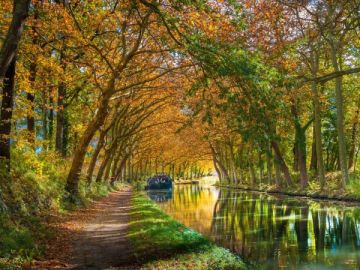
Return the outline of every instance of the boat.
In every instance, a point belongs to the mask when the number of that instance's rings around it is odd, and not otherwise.
[[[147,181],[147,186],[144,188],[147,190],[163,190],[163,189],[167,190],[171,190],[173,185],[171,177],[167,175],[163,174],[159,174],[149,178]]]

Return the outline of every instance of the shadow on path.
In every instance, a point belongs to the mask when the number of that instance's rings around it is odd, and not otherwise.
[[[90,220],[85,226],[78,240],[74,243],[72,263],[75,267],[70,268],[73,270],[87,269],[91,270],[110,269],[139,269],[135,266],[133,266],[136,262],[134,255],[133,249],[127,236],[130,213],[130,202],[132,193],[131,190],[115,191],[105,200],[97,203],[96,207],[100,210],[95,218]]]

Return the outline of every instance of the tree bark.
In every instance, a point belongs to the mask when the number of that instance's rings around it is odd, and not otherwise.
[[[110,147],[110,148],[105,151],[105,155],[103,161],[100,166],[96,180],[96,182],[101,182],[103,178],[104,172],[106,177],[106,173],[107,167],[112,161],[113,156],[116,149],[118,145],[118,138],[115,139],[115,140]]]
[[[255,172],[253,164],[250,164],[249,168],[251,176],[252,186],[253,184],[254,188],[257,183],[257,181],[256,172]]]
[[[225,179],[228,183],[229,185],[230,183],[230,177],[227,171],[227,170],[221,161],[220,161],[214,148],[210,143],[209,146],[210,144],[210,148],[212,152],[213,158],[215,158],[215,162],[217,163],[218,167],[221,171],[221,173]]]
[[[56,151],[62,155],[64,158],[66,155],[66,140],[65,136],[67,135],[66,132],[67,132],[66,128],[67,121],[65,111],[65,104],[64,100],[66,95],[66,87],[65,82],[61,81],[58,86],[57,110],[56,120],[56,123],[55,147]],[[64,62],[64,54],[63,49],[60,54],[60,64],[62,67],[64,73],[66,69],[66,65]]]
[[[13,106],[14,84],[16,65],[16,55],[19,41],[20,41],[24,23],[28,15],[30,3],[30,0],[13,0],[13,17],[5,39],[0,51],[0,83],[3,83],[2,99],[0,121],[0,159],[4,159],[5,170],[9,172],[10,170],[10,145],[11,123]]]
[[[119,150],[118,150],[114,158],[113,164],[111,170],[111,183],[114,183],[115,182],[118,169],[120,160],[121,158],[121,153],[122,153],[121,149]]]
[[[28,141],[34,145],[36,136],[35,131],[35,94],[31,92],[27,94],[27,102],[28,100],[30,106],[30,110],[27,115],[27,129],[29,133]],[[34,91],[34,86],[36,78],[36,74],[37,66],[35,62],[30,63],[30,75],[29,80],[32,87],[31,91]]]
[[[50,107],[49,111],[48,126],[49,124],[48,130],[49,148],[52,149],[53,149],[53,143],[54,125],[54,101],[52,96],[50,93],[49,102]]]
[[[354,163],[355,152],[356,140],[357,131],[359,123],[360,105],[360,99],[359,97],[357,104],[357,108],[354,115],[352,129],[351,142],[349,156],[349,169],[353,167]]]
[[[114,154],[113,151],[108,162],[105,169],[103,179],[105,180],[103,181],[110,182],[109,179],[109,178],[111,167],[113,163],[114,158]]]
[[[27,127],[29,134],[28,141],[34,146],[36,140],[35,119],[35,85],[37,70],[37,61],[36,52],[33,52],[33,53],[29,70],[29,79],[31,87],[30,92],[27,93],[27,101],[29,102],[30,108],[27,115]],[[33,25],[31,31],[32,37],[33,35],[32,41],[32,43],[35,47],[38,43],[38,37],[36,31],[36,27],[37,26]],[[39,15],[37,3],[35,3],[34,6],[34,22],[35,24],[38,19]]]
[[[275,141],[271,141],[271,145],[274,150],[275,155],[278,163],[279,167],[283,174],[285,179],[288,186],[291,186],[292,182],[292,179],[287,165],[286,164],[285,160],[283,158],[281,151],[277,142]]]
[[[337,117],[336,120],[337,126],[339,154],[340,167],[342,174],[342,179],[343,189],[348,184],[349,180],[347,161],[347,157],[345,137],[344,126],[344,119],[343,100],[342,77],[337,77],[335,80],[335,93]],[[338,63],[336,45],[332,44],[331,47],[331,59],[335,72],[341,71]]]
[[[275,185],[278,187],[280,187],[281,183],[281,174],[279,166],[279,162],[276,157],[275,155]]]
[[[64,148],[64,127],[65,123],[64,112],[64,99],[66,92],[65,84],[62,82],[59,83],[58,90],[57,108],[56,123],[56,127],[55,144],[55,148],[59,154],[60,153],[63,157],[65,153]]]
[[[272,154],[271,153],[271,148],[269,144],[268,149],[268,150],[266,154],[267,171],[268,184],[272,184],[272,163],[271,158]]]
[[[311,149],[311,153],[310,170],[312,171],[316,171],[317,169],[317,162],[316,145],[316,138],[315,127],[315,123],[314,121],[313,128],[312,145]]]
[[[295,132],[295,136],[294,155],[296,155],[296,158],[294,158],[296,161],[296,169],[301,172],[300,173],[300,183],[302,188],[305,188],[308,184],[308,176],[306,164],[306,130],[310,124],[312,122],[310,122],[302,128],[301,124],[297,110],[296,105],[292,105],[292,112],[294,119]]]
[[[67,178],[66,189],[69,194],[73,196],[78,196],[78,184],[85,157],[86,151],[89,144],[95,133],[100,127],[103,123],[108,113],[108,105],[113,92],[115,81],[114,76],[110,81],[107,91],[104,94],[102,98],[96,115],[88,125],[86,129],[79,142],[78,146],[75,151],[71,167]]]
[[[94,152],[91,159],[88,169],[86,178],[89,184],[92,182],[92,178],[94,170],[98,157],[99,154],[103,146],[104,145],[106,132],[105,131],[101,131],[100,134],[99,139]]]
[[[47,108],[43,107],[42,114],[43,112],[42,119],[42,124],[43,136],[43,140],[47,140],[48,138],[48,112]]]
[[[223,180],[221,172],[217,164],[216,158],[213,156],[213,161],[214,167],[218,176],[219,180],[219,181],[221,184]]]
[[[11,139],[10,141],[11,132],[14,96],[15,73],[16,69],[16,60],[14,57],[9,66],[4,78],[3,87],[1,110],[0,123],[0,161],[4,162],[5,170],[10,172],[10,161],[11,157],[10,150],[10,145]]]
[[[11,23],[5,39],[2,46],[0,53],[0,81],[1,81],[8,69],[10,65],[13,61],[15,59],[19,41],[20,41],[23,29],[24,22],[28,16],[30,4],[31,0],[13,0],[13,15]]]
[[[311,87],[313,95],[314,111],[314,121],[315,135],[316,153],[317,167],[317,171],[318,179],[322,189],[325,185],[325,174],[324,163],[322,153],[322,144],[321,123],[321,115],[319,97],[317,83],[313,82]]]
[[[116,180],[118,180],[120,176],[122,176],[124,174],[124,170],[126,170],[126,164],[127,158],[128,156],[126,155],[121,161],[119,167],[117,171],[117,173],[115,177]],[[122,178],[121,180],[123,180],[123,178],[124,178],[126,177],[121,177]]]

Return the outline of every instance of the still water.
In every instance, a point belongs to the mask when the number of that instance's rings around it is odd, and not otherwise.
[[[323,202],[284,196],[275,196],[259,193],[217,188],[211,186],[195,185],[176,185],[172,193],[159,194],[153,193],[150,197],[157,202],[166,213],[182,223],[200,232],[219,245],[227,248],[238,254],[246,261],[259,265],[261,269],[360,269],[360,207],[347,204]]]

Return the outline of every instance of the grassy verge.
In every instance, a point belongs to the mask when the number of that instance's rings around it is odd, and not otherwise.
[[[236,256],[226,249],[217,246],[209,242],[205,237],[193,230],[184,226],[167,215],[154,203],[147,198],[142,193],[138,192],[133,197],[131,214],[132,218],[130,224],[130,238],[136,252],[138,260],[142,265],[142,269],[230,269],[247,269],[246,265]]]

